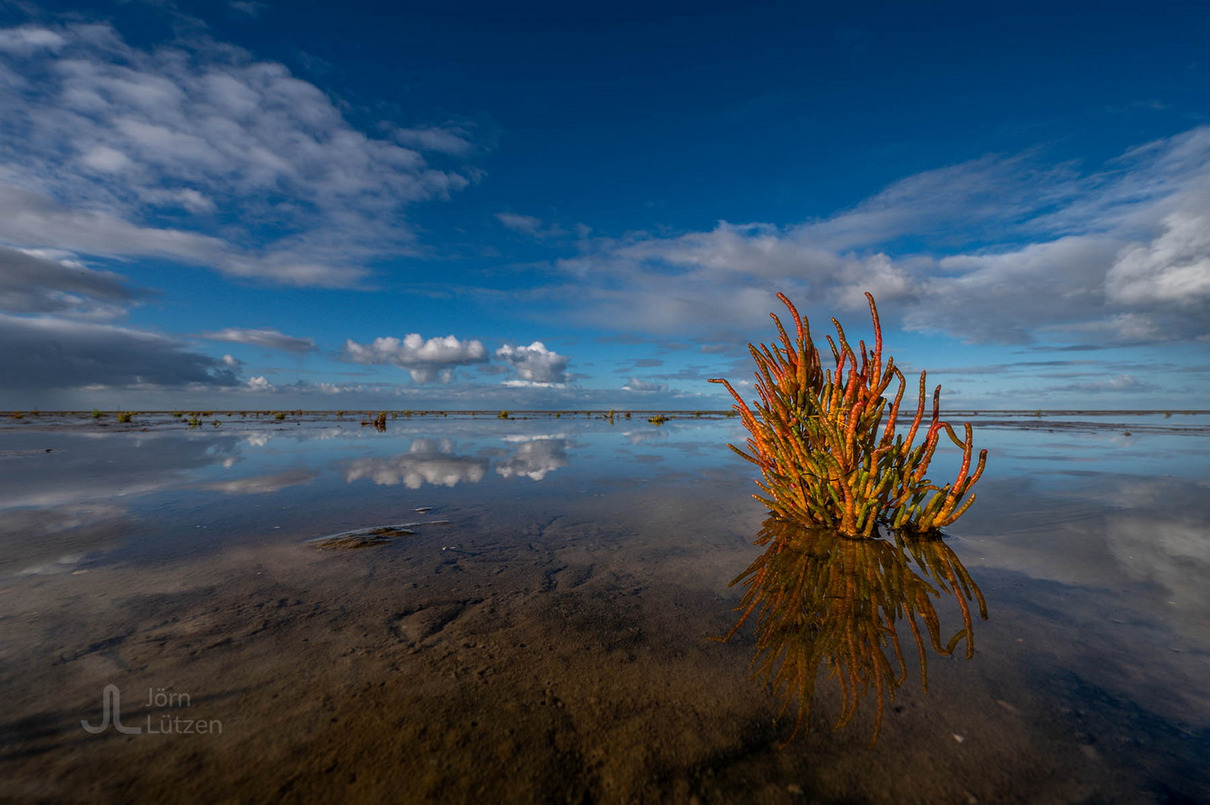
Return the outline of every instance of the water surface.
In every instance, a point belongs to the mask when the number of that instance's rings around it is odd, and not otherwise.
[[[195,428],[169,415],[138,415],[128,424],[69,415],[26,416],[0,425],[0,672],[8,706],[0,719],[0,796],[18,800],[211,800],[217,797],[510,799],[911,802],[1209,801],[1210,715],[1210,417],[1153,415],[977,416],[975,443],[991,452],[975,506],[947,532],[944,549],[979,588],[988,608],[953,652],[925,651],[927,694],[905,620],[897,623],[908,671],[886,702],[877,743],[868,749],[878,709],[866,696],[843,729],[831,730],[851,700],[822,663],[806,727],[787,746],[798,712],[750,677],[756,634],[750,622],[725,643],[744,589],[728,585],[764,551],[754,544],[767,514],[752,498],[752,469],[723,446],[745,437],[736,419],[683,415],[656,427],[645,416],[397,416],[380,432],[352,416],[211,417]],[[411,531],[361,548],[323,549],[315,538],[388,524]],[[960,602],[944,593],[932,597],[942,644],[965,627]],[[938,456],[935,475],[953,474],[957,457]]]

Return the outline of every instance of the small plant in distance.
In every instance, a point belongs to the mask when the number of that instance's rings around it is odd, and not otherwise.
[[[758,484],[767,496],[753,495],[778,516],[802,524],[832,527],[847,537],[871,537],[879,525],[920,533],[932,532],[954,522],[975,500],[970,490],[985,469],[986,449],[980,452],[975,471],[971,473],[973,438],[970,423],[965,423],[965,439],[959,440],[952,427],[940,419],[940,385],[933,391],[931,416],[926,423],[926,372],[920,372],[918,406],[906,434],[895,434],[906,381],[891,357],[884,359],[880,323],[873,295],[867,293],[876,341],[870,350],[862,340],[854,352],[836,318],[837,339],[827,336],[834,364],[825,371],[806,322],[786,296],[778,294],[797,326],[793,340],[773,313],[781,344],[748,346],[756,364],[756,389],[761,399],[751,408],[725,378],[709,381],[723,384],[736,400],[735,410],[750,433],[746,452],[731,444],[731,449],[760,468],[763,478]],[[964,452],[955,482],[939,487],[925,475],[943,432]],[[894,381],[899,383],[892,401],[883,396]],[[923,424],[923,442],[914,444]]]
[[[119,412],[117,415],[117,421],[120,423],[130,423],[132,420],[133,412]]]

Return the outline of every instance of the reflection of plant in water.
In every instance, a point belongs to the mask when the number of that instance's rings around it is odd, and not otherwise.
[[[753,411],[726,379],[710,380],[725,385],[737,402],[734,408],[751,434],[747,453],[732,445],[733,450],[762,469],[763,481],[757,483],[770,497],[755,496],[780,517],[802,523],[833,527],[850,536],[872,536],[879,523],[926,533],[954,522],[975,498],[966,494],[982,474],[987,452],[981,450],[974,474],[970,473],[973,444],[970,423],[965,425],[965,439],[960,441],[949,424],[940,420],[938,385],[933,393],[932,416],[920,445],[912,445],[924,418],[926,394],[925,373],[921,372],[918,409],[906,435],[895,436],[899,407],[907,385],[903,374],[888,355],[884,365],[880,323],[873,297],[867,293],[875,334],[874,347],[868,350],[863,340],[855,353],[836,319],[837,340],[827,337],[835,363],[832,369],[824,370],[807,323],[784,295],[778,295],[793,317],[797,331],[793,341],[773,313],[781,345],[749,345],[757,366],[756,385],[760,398]],[[942,432],[964,451],[962,464],[954,484],[938,487],[925,476]],[[892,402],[883,397],[894,379],[900,384]]]
[[[387,416],[386,412],[381,412],[376,416],[371,412],[367,412],[368,419],[361,420],[361,427],[373,425],[378,432],[385,432]]]
[[[755,613],[756,652],[752,662],[753,677],[762,678],[782,701],[782,715],[797,698],[798,712],[791,740],[800,733],[810,714],[818,670],[823,663],[841,687],[842,709],[833,728],[840,729],[852,719],[862,698],[873,689],[876,696],[876,716],[870,746],[877,740],[887,699],[905,682],[909,673],[895,624],[901,619],[907,623],[917,645],[922,686],[927,693],[925,639],[920,628],[922,622],[933,650],[948,657],[965,638],[965,657],[973,657],[973,623],[968,600],[976,600],[981,618],[987,619],[986,604],[981,592],[951,549],[938,536],[896,536],[894,540],[846,538],[832,529],[804,528],[772,516],[764,524],[756,542],[770,547],[731,583],[746,586],[739,608],[742,614],[727,640]],[[964,627],[943,643],[941,627],[932,598],[954,596],[961,609]]]

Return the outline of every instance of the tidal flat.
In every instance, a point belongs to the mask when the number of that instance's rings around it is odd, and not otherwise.
[[[754,470],[725,447],[747,436],[738,420],[709,412],[496,412],[391,412],[381,421],[360,412],[182,413],[0,415],[0,690],[0,799],[19,802],[281,800],[700,802],[1210,802],[1210,414],[1203,412],[984,412],[968,416],[990,457],[973,506],[943,540],[987,603],[956,651],[918,650],[905,620],[895,624],[906,661],[872,748],[876,689],[869,688],[848,725],[832,729],[847,699],[823,658],[805,730],[787,744],[798,712],[752,678],[753,623],[726,640],[744,589],[729,584],[757,558],[766,509],[752,500]],[[933,590],[941,646],[965,627],[959,601]],[[946,481],[955,453],[939,451],[930,474]]]

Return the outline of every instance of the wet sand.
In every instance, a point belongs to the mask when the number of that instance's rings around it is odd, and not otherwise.
[[[1206,798],[1206,725],[1182,722],[1182,702],[1148,701],[1093,675],[1072,630],[1055,630],[1055,613],[1072,607],[1065,585],[1026,583],[1016,571],[985,566],[974,573],[989,600],[991,619],[975,626],[976,657],[929,657],[927,695],[913,678],[897,692],[874,750],[866,748],[874,716],[868,706],[839,733],[829,729],[841,700],[833,684],[821,680],[809,735],[782,749],[794,715],[778,719],[778,700],[750,679],[751,628],[724,644],[713,640],[733,625],[738,592],[727,583],[761,551],[750,544],[764,512],[734,491],[734,478],[705,478],[655,489],[625,483],[559,502],[544,496],[444,504],[420,515],[384,499],[366,507],[360,523],[347,510],[331,516],[333,532],[381,524],[444,519],[384,544],[352,550],[317,550],[314,529],[275,530],[198,556],[112,562],[9,575],[0,589],[0,681],[8,704],[0,720],[0,797],[14,801],[172,801],[259,800],[815,802],[1159,802]],[[120,689],[122,722],[141,734],[87,733],[79,722],[101,722],[103,688],[110,683]],[[979,543],[957,538],[952,547],[970,562]],[[957,609],[938,606],[944,624],[957,628]],[[1081,603],[1092,618],[1105,601]]]

